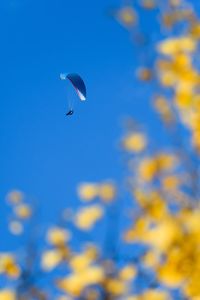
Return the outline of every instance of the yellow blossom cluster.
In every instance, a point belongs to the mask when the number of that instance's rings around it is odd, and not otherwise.
[[[138,161],[136,171],[137,171],[136,175],[138,179],[142,182],[150,183],[157,178],[160,178],[172,174],[173,170],[175,170],[177,166],[178,160],[178,158],[172,153],[162,152],[153,156],[146,156],[142,158],[142,159]],[[135,170],[135,165],[134,167],[134,172]],[[170,177],[164,177],[166,178],[164,179],[168,178]]]
[[[158,75],[161,85],[165,88],[172,88],[173,94],[171,104],[176,112],[178,113],[180,120],[191,132],[191,145],[199,154],[200,150],[200,98],[198,92],[200,81],[200,74],[193,61],[198,52],[198,40],[197,33],[194,34],[194,25],[186,35],[173,38],[169,38],[159,43],[158,48],[158,52],[163,56],[157,62],[157,67]],[[166,103],[156,100],[156,107],[158,111],[165,120],[168,119],[168,121],[172,119],[170,110]],[[164,99],[162,95],[158,99]],[[197,22],[195,26],[199,26]]]
[[[53,248],[46,250],[42,253],[41,260],[41,264],[42,268],[46,271],[50,271],[54,269],[60,264],[67,261],[70,256],[70,250],[68,244],[69,239],[70,240],[71,236],[70,232],[60,227],[53,227],[49,229],[47,233],[47,237],[46,237],[48,242]]]
[[[70,274],[62,278],[57,280],[57,285],[62,291],[66,292],[69,296],[76,297],[80,296],[87,286],[96,284],[100,284],[104,279],[104,271],[103,267],[96,264],[95,261],[97,257],[97,249],[91,246],[82,253],[80,254],[74,254],[70,257],[69,264],[71,270]]]
[[[16,261],[15,257],[11,254],[4,253],[0,253],[0,274],[3,274],[10,278],[17,279],[20,275],[21,271],[20,268],[16,262]]]
[[[200,296],[199,282],[197,279],[200,275],[200,212],[198,208],[190,207],[183,207],[175,213],[172,214],[168,206],[166,199],[158,191],[151,194],[145,194],[141,191],[136,191],[135,196],[142,209],[142,215],[138,216],[133,225],[125,234],[125,240],[129,243],[133,243],[138,242],[146,245],[150,248],[143,258],[143,263],[145,267],[153,269],[157,277],[159,283],[166,286],[167,289],[176,288],[180,288],[183,294],[188,299],[195,299]]]

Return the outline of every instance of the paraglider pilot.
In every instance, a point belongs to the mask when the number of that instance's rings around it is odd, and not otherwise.
[[[73,115],[74,111],[73,110],[69,110],[69,111],[67,114],[66,112],[66,116],[70,116]]]

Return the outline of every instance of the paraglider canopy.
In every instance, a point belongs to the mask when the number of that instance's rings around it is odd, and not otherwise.
[[[71,82],[77,93],[77,94],[81,101],[85,101],[86,99],[86,87],[84,82],[82,78],[78,74],[74,73],[70,73],[68,74],[60,74],[60,79],[63,80],[67,80],[67,79]]]

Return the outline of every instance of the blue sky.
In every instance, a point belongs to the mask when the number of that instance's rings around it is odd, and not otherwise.
[[[5,216],[7,209],[4,204],[5,194],[12,189],[20,189],[37,201],[44,222],[55,221],[63,207],[77,206],[76,187],[79,182],[86,181],[99,181],[112,178],[120,180],[122,167],[118,146],[124,116],[131,115],[143,121],[150,118],[153,131],[158,124],[156,119],[152,119],[152,112],[148,105],[149,92],[148,87],[138,93],[138,83],[134,78],[134,69],[138,63],[138,57],[131,43],[128,32],[107,15],[107,8],[119,2],[106,0],[98,1],[89,0],[83,1],[79,0],[69,1],[59,0],[53,1],[27,0],[2,1],[0,5],[0,33],[1,39],[0,60],[1,70],[0,74],[1,86],[0,90],[1,106],[0,112],[1,150],[0,162],[1,168],[0,181],[1,186],[0,195],[1,199],[0,234],[5,232]],[[70,118],[66,118],[65,113],[67,108],[66,87],[59,79],[60,72],[79,72],[85,80],[88,92],[88,100],[84,105],[77,103],[74,115]],[[156,133],[156,139],[163,135]]]

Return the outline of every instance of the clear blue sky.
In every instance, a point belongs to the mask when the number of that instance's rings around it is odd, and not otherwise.
[[[45,223],[56,219],[63,207],[76,205],[76,185],[82,181],[97,181],[105,179],[114,178],[118,180],[121,176],[121,163],[118,148],[118,143],[120,136],[122,116],[131,115],[144,120],[152,117],[152,113],[148,108],[148,87],[146,93],[146,97],[141,97],[137,84],[134,80],[134,69],[137,64],[137,55],[130,41],[128,33],[106,14],[108,7],[119,2],[104,0],[99,1],[89,0],[55,0],[2,0],[0,4],[0,34],[1,38],[0,59],[0,79],[1,83],[0,92],[1,105],[0,116],[1,143],[0,148],[0,195],[1,199],[0,208],[0,231],[1,237],[5,229],[5,214],[7,210],[4,204],[5,194],[10,190],[16,188],[37,199]],[[79,72],[85,80],[88,92],[88,101],[82,105],[76,105],[75,114],[70,118],[65,118],[65,112],[67,107],[66,88],[59,79],[60,72]],[[153,128],[157,125],[156,121],[151,121]]]

